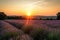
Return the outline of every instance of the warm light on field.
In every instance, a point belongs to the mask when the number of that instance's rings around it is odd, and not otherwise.
[[[26,24],[27,25],[31,24],[30,21],[32,20],[32,16],[33,16],[32,12],[37,5],[35,5],[41,1],[38,1],[33,3],[27,3],[24,7],[25,12],[26,10],[26,17],[27,15],[26,19],[27,17]]]

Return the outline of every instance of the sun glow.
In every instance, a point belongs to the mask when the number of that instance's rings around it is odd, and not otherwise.
[[[23,6],[25,11],[26,11],[26,15],[29,16],[33,15],[32,14],[32,12],[37,5],[37,3],[42,2],[40,1],[36,1],[38,2],[28,3],[27,3]]]
[[[26,14],[27,16],[31,16],[32,15],[32,11],[34,7],[34,5],[32,4],[27,4],[26,10]]]
[[[31,13],[27,13],[27,16],[31,16]]]

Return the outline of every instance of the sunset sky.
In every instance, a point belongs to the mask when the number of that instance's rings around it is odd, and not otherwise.
[[[26,15],[30,13],[32,15],[37,15],[50,16],[55,16],[57,12],[60,12],[60,0],[0,0],[0,12],[5,12],[5,14],[10,15],[19,15],[17,16],[22,15]]]

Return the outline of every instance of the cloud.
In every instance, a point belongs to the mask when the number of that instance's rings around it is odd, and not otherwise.
[[[45,0],[43,1],[47,2],[52,5],[56,5],[60,6],[60,0]]]

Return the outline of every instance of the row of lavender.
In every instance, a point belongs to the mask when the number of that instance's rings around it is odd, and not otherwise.
[[[31,21],[29,21],[30,24],[27,25],[25,25],[26,24],[26,20],[5,20],[4,22],[0,22],[0,24],[4,24],[3,29],[6,30],[5,32],[6,32],[6,34],[4,33],[3,34],[4,34],[3,36],[5,37],[2,37],[3,40],[5,40],[6,38],[9,39],[10,38],[10,40],[60,40],[60,20],[52,20],[52,21],[51,20],[45,20],[45,21],[44,20],[31,20]],[[8,29],[9,33],[8,32],[6,32]],[[6,34],[9,34],[6,36]],[[10,26],[11,24],[12,26]],[[3,23],[6,22],[6,23]],[[2,27],[0,26],[0,27]],[[13,30],[11,31],[11,30]],[[6,26],[5,25],[6,25]],[[13,27],[12,27],[13,26]],[[10,28],[11,28],[11,29]],[[15,29],[16,28],[16,29]],[[13,31],[13,32],[12,32]],[[5,36],[4,35],[5,35]],[[19,35],[19,36],[18,36]],[[9,38],[8,37],[9,37]],[[5,38],[5,39],[4,39]]]

